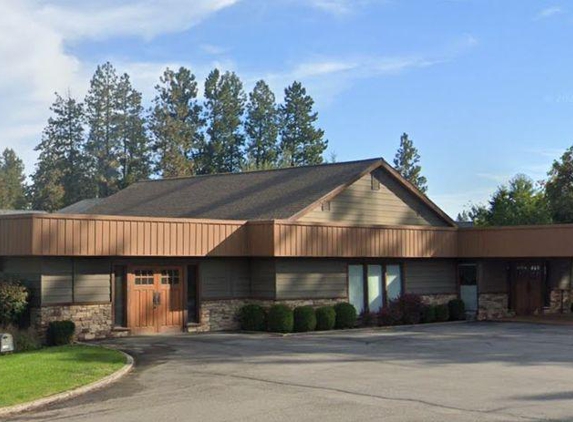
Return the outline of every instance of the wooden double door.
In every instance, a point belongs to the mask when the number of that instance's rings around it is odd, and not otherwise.
[[[545,266],[541,263],[516,263],[512,269],[511,288],[513,309],[517,315],[530,315],[543,308],[544,304],[544,299],[545,279],[546,275]]]
[[[184,293],[184,272],[182,267],[172,266],[140,266],[128,267],[127,309],[128,326],[133,334],[144,334],[182,331],[185,318]]]

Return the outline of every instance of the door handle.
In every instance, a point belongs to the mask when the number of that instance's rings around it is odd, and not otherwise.
[[[154,292],[153,295],[153,304],[154,308],[158,307],[161,303],[161,294],[158,292]]]

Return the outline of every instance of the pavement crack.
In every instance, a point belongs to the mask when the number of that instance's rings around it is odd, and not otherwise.
[[[478,409],[474,409],[445,405],[420,399],[387,396],[356,392],[332,387],[317,386],[305,384],[288,382],[286,381],[271,380],[263,378],[251,377],[243,375],[219,373],[215,372],[197,371],[192,372],[199,375],[224,377],[264,383],[290,387],[301,388],[320,391],[332,392],[342,394],[388,401],[392,401],[414,403],[441,409],[480,414],[487,415],[496,414],[500,416],[512,417],[532,421],[539,421],[539,418],[529,417],[506,412],[500,412],[501,409],[482,410]]]

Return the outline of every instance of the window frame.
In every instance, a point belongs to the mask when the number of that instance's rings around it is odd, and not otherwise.
[[[362,266],[363,274],[363,306],[364,312],[370,312],[368,301],[368,265],[378,265],[382,267],[382,291],[383,297],[381,310],[387,307],[389,302],[388,298],[387,279],[386,277],[387,273],[387,265],[397,265],[400,269],[400,282],[401,296],[405,294],[406,288],[406,275],[404,267],[404,261],[396,260],[379,260],[374,259],[370,260],[364,260],[348,261],[346,270],[347,278],[347,297],[350,301],[350,275],[349,266]]]

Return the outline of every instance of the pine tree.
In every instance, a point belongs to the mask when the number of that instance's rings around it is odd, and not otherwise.
[[[554,223],[573,223],[573,147],[569,147],[564,153],[559,160],[555,160],[549,173],[549,178],[545,187],[546,192],[545,195]]]
[[[248,139],[248,143],[246,148],[248,165],[250,169],[263,169],[275,167],[277,164],[278,148],[277,143],[278,129],[278,112],[275,100],[275,96],[269,87],[263,80],[259,80],[256,84],[253,90],[249,95],[249,101],[246,108],[246,112],[245,131]]]
[[[182,67],[176,72],[167,68],[160,80],[160,84],[155,87],[157,93],[155,97],[150,119],[150,128],[153,135],[153,149],[158,155],[156,170],[164,177],[186,176],[196,174],[197,170],[197,155],[202,143],[202,129],[204,122],[201,116],[202,108],[197,99],[198,88],[195,76],[187,69]]]
[[[202,151],[202,173],[239,172],[244,163],[243,150],[245,139],[241,129],[242,118],[246,99],[242,83],[236,74],[232,72],[227,72],[221,75],[218,69],[214,69],[208,76],[205,83],[205,115],[207,123],[207,130],[208,140]]]
[[[328,141],[324,139],[324,130],[315,127],[315,123],[318,118],[318,113],[313,111],[314,101],[310,95],[307,95],[306,90],[301,83],[295,81],[293,84],[285,89],[285,95],[284,104],[280,105],[281,128],[280,132],[281,138],[280,144],[281,158],[284,163],[290,166],[296,166],[318,164],[323,163],[323,154],[327,147]]]
[[[44,130],[41,142],[35,149],[40,152],[36,171],[32,176],[31,200],[34,209],[53,211],[83,199],[95,196],[96,188],[93,178],[90,160],[85,151],[85,145],[84,128],[85,118],[83,106],[70,96],[64,98],[56,93],[56,99],[50,108],[53,114],[48,120],[48,124]]]
[[[89,129],[89,133],[86,148],[93,162],[94,174],[97,185],[97,197],[106,197],[116,192],[119,186],[119,171],[120,163],[118,158],[121,151],[121,146],[115,126],[118,107],[117,95],[118,79],[115,69],[111,63],[107,62],[97,67],[90,83],[90,88],[85,100],[86,106],[86,112]]]
[[[423,193],[426,193],[427,189],[427,179],[421,175],[420,156],[417,149],[413,146],[413,142],[408,138],[408,134],[404,133],[403,134],[400,139],[400,146],[394,158],[394,167],[402,176],[416,187]]]
[[[120,77],[117,89],[117,111],[115,117],[113,137],[118,139],[120,143],[120,175],[119,186],[122,188],[129,186],[131,183],[148,178],[150,173],[150,161],[149,140],[146,133],[145,124],[145,120],[143,116],[143,108],[141,104],[142,98],[141,94],[132,87],[129,76],[130,75],[124,74]]]
[[[22,161],[16,154],[14,150],[6,148],[0,157],[0,209],[25,209],[27,205],[25,186],[24,166]]]

